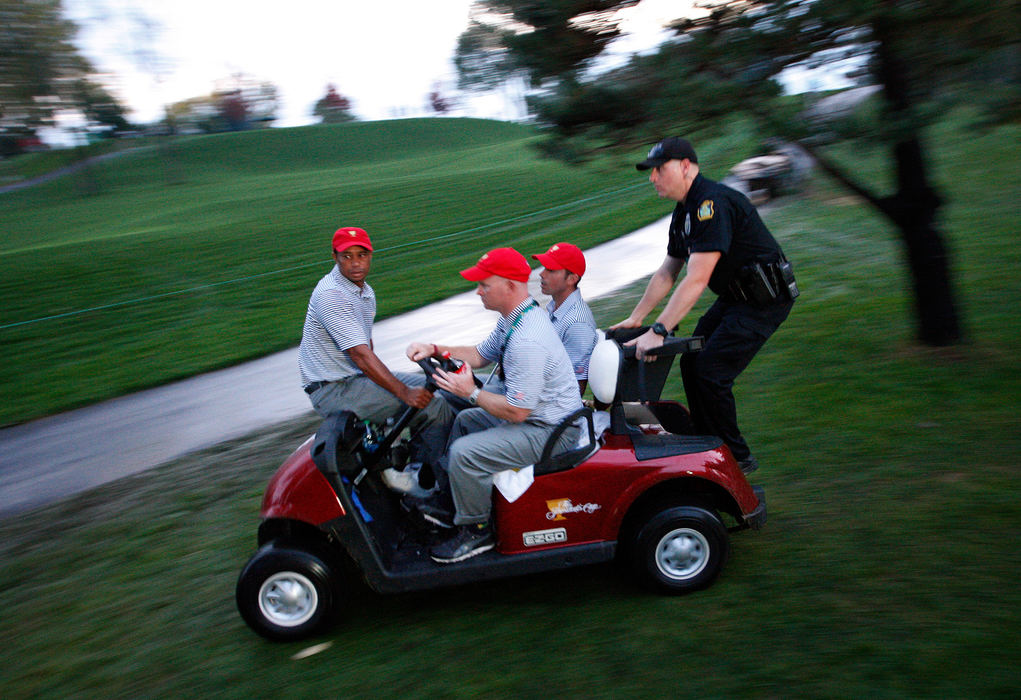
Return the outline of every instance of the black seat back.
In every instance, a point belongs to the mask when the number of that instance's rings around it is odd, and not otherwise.
[[[592,409],[588,407],[582,407],[569,415],[553,430],[544,447],[542,454],[534,467],[534,476],[562,471],[575,467],[597,451],[599,447],[595,434]],[[584,416],[588,432],[588,441],[586,445],[562,452],[556,455],[552,454],[558,441],[567,428],[574,424]]]

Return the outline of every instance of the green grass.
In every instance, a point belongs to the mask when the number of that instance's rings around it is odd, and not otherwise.
[[[765,218],[796,264],[803,295],[786,323],[739,380],[737,392],[743,430],[764,466],[751,479],[766,488],[770,518],[763,531],[734,534],[731,559],[715,587],[694,595],[671,599],[646,594],[610,565],[414,595],[384,596],[353,592],[342,626],[307,644],[269,644],[247,630],[234,609],[233,588],[239,569],[254,550],[260,492],[284,456],[315,428],[313,418],[297,420],[0,523],[0,576],[5,582],[0,634],[5,639],[0,689],[4,698],[145,697],[639,697],[1015,697],[1021,621],[1021,490],[1018,486],[1021,426],[1016,414],[1021,385],[1015,350],[1021,340],[1015,223],[1018,219],[1017,127],[978,137],[952,122],[935,135],[939,183],[951,197],[946,219],[970,341],[961,347],[933,351],[914,345],[899,245],[887,225],[820,179],[805,193],[771,208]],[[624,318],[644,287],[641,282],[593,307],[601,326]],[[296,652],[321,641],[332,645],[317,655],[294,661]],[[663,394],[683,396],[676,371]]]
[[[152,139],[103,140],[84,146],[51,150],[0,159],[0,186],[16,183],[44,175],[63,167],[75,164],[83,159],[99,156],[116,151],[138,148],[148,145]]]
[[[369,231],[378,250],[371,279],[379,297],[379,319],[466,290],[456,271],[470,265],[488,248],[512,244],[526,253],[540,252],[557,240],[568,239],[585,246],[614,238],[662,215],[664,208],[627,158],[604,159],[581,168],[540,160],[532,146],[537,134],[530,127],[482,120],[423,119],[286,129],[186,138],[130,152],[42,186],[0,195],[0,425],[14,423],[257,357],[298,344],[309,292],[329,266],[329,239],[339,225],[360,225]],[[745,155],[747,146],[738,138],[717,142],[721,172]]]

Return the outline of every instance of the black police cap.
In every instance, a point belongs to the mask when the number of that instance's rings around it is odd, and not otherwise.
[[[667,161],[675,159],[680,160],[687,159],[693,163],[698,162],[694,148],[688,140],[678,137],[669,137],[656,144],[650,151],[645,160],[635,165],[637,169],[641,171],[661,166]]]

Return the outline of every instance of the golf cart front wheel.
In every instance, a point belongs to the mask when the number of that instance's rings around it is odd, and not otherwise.
[[[658,591],[668,594],[681,594],[708,587],[718,576],[729,554],[729,539],[725,525],[713,510],[697,506],[679,506],[666,509],[655,514],[638,530],[633,547],[633,562],[635,571],[643,581]]]
[[[336,603],[334,576],[326,559],[314,553],[297,547],[270,542],[259,550],[242,570],[236,588],[236,601],[241,616],[254,631],[269,639],[281,641],[301,639],[321,630],[331,621]]]

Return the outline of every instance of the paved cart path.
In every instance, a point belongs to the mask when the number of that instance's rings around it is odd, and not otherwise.
[[[49,503],[277,423],[311,413],[310,403],[299,385],[296,347],[264,358],[10,428],[0,430],[0,516]],[[418,371],[417,366],[406,358],[403,351],[413,339],[463,345],[481,340],[495,323],[496,313],[484,310],[473,291],[374,324],[375,349],[383,361],[394,371]],[[587,271],[580,287],[586,300],[605,296],[653,272],[665,256],[667,218],[639,230],[586,251]],[[538,297],[538,269],[532,275],[531,286]]]

